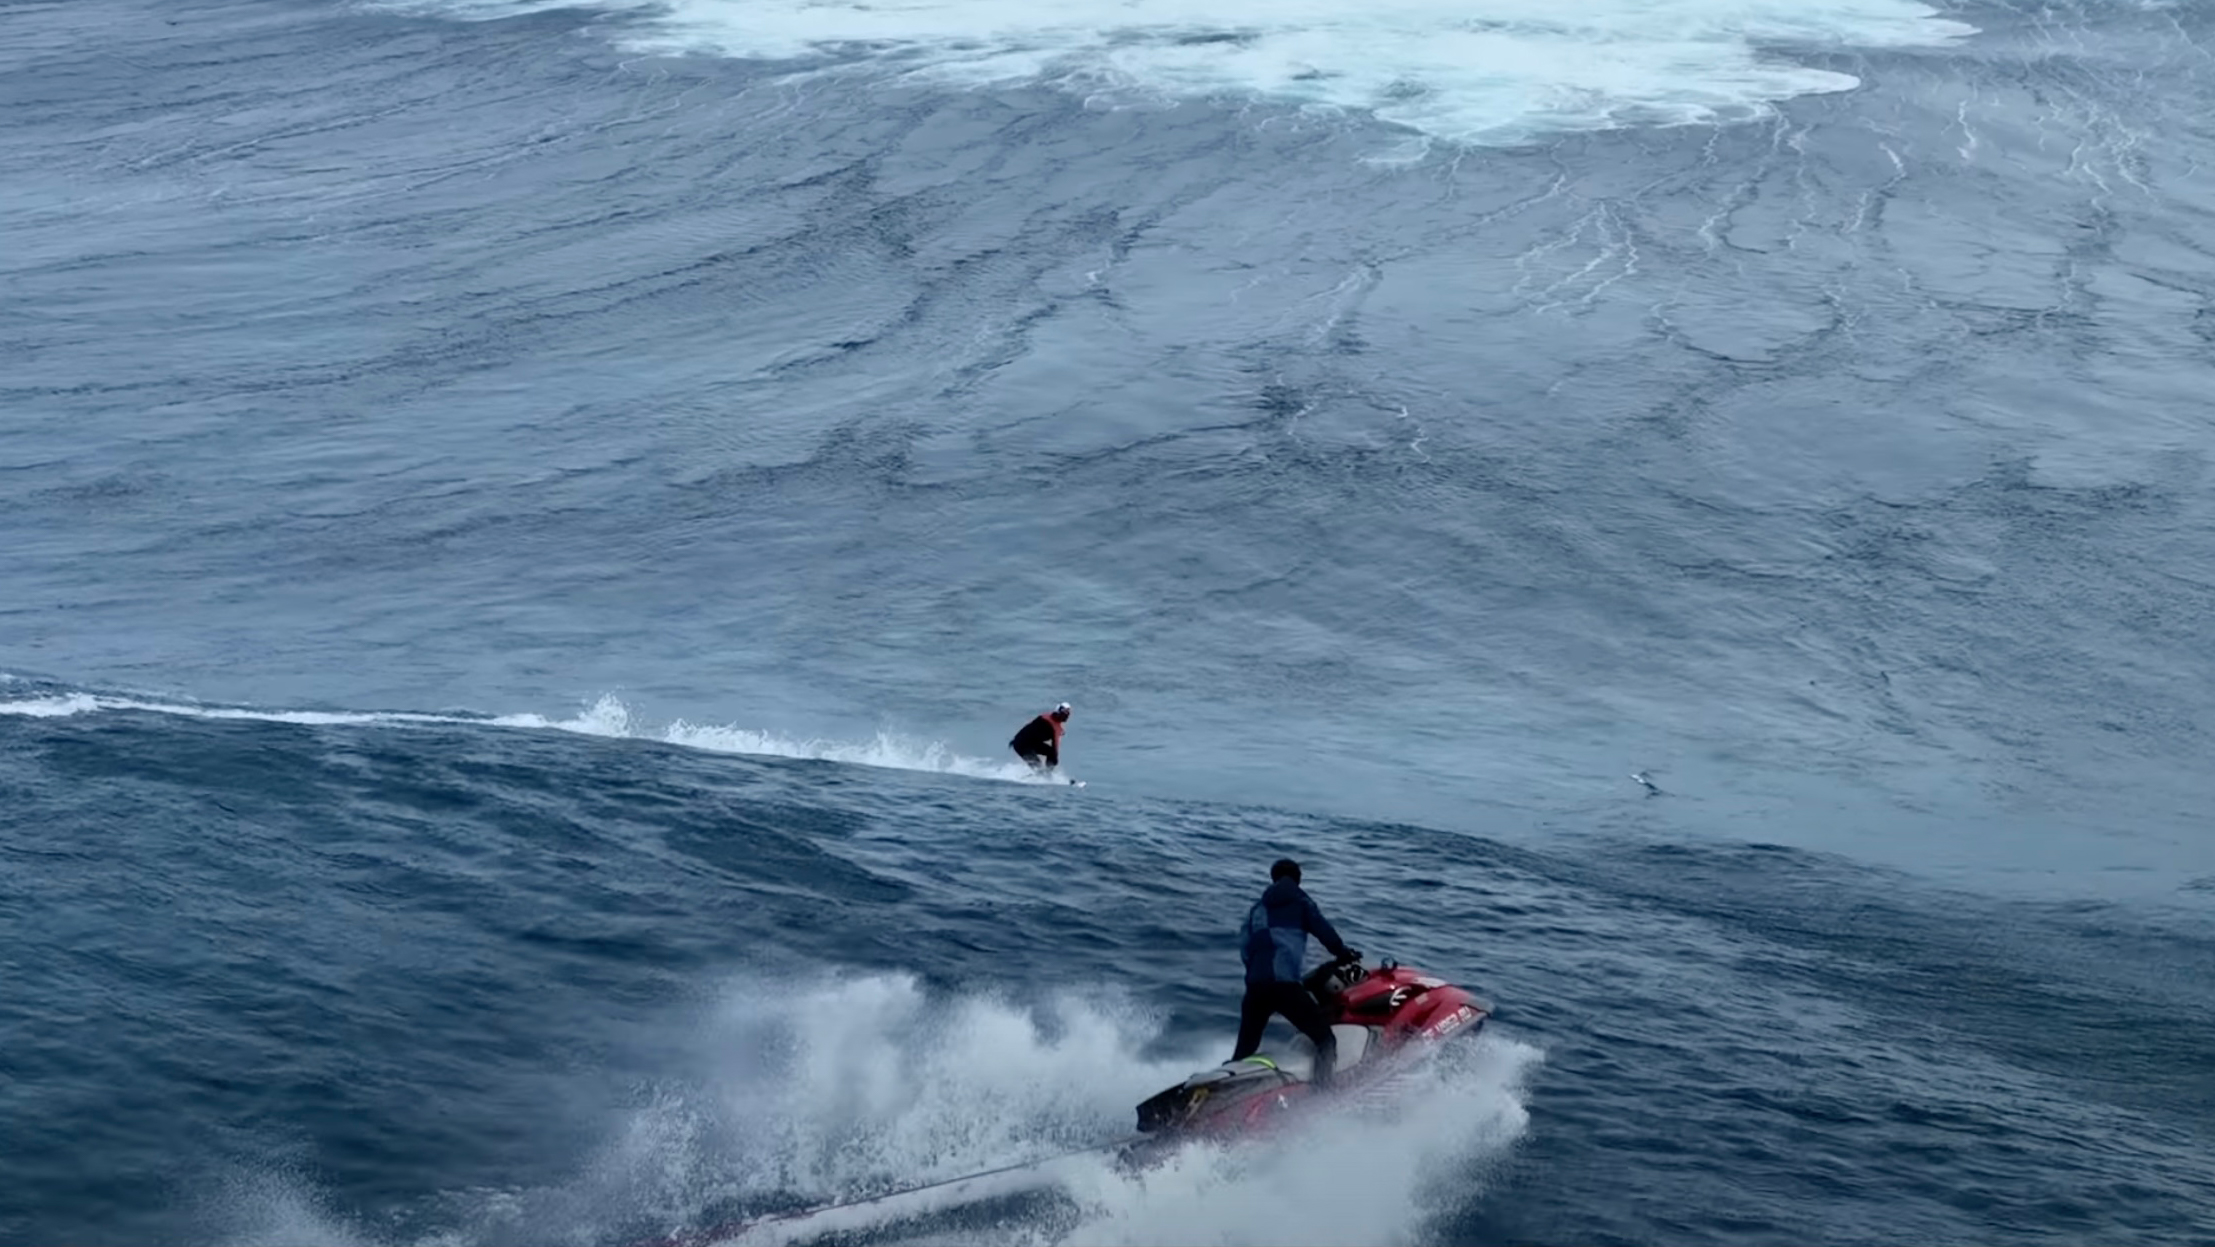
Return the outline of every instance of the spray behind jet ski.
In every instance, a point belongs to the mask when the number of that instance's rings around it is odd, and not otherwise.
[[[1321,1005],[1338,1044],[1339,1058],[1331,1091],[1318,1093],[1310,1085],[1315,1053],[1305,1035],[1264,1049],[1252,1057],[1202,1069],[1136,1106],[1137,1132],[1037,1159],[755,1219],[715,1225],[660,1241],[659,1247],[705,1247],[709,1244],[800,1241],[875,1223],[1057,1185],[1055,1166],[1078,1157],[1105,1157],[1119,1169],[1134,1173],[1159,1165],[1183,1148],[1205,1142],[1223,1145],[1266,1137],[1327,1115],[1335,1105],[1389,1098],[1393,1082],[1446,1043],[1479,1034],[1492,1010],[1467,989],[1387,959],[1372,970],[1348,959],[1325,963],[1302,980]]]

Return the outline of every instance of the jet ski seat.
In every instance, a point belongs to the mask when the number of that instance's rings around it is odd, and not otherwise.
[[[1333,1072],[1342,1072],[1358,1064],[1371,1052],[1374,1028],[1354,1025],[1340,1024],[1332,1027],[1332,1033],[1337,1043],[1337,1054]],[[1299,1035],[1282,1051],[1264,1053],[1274,1061],[1278,1070],[1303,1082],[1312,1079],[1315,1053],[1313,1043],[1304,1035]]]

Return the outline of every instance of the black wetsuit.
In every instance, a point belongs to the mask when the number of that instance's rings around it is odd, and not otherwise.
[[[1025,761],[1034,767],[1058,767],[1058,741],[1054,723],[1048,715],[1041,714],[1024,726],[1010,741],[1011,748]]]

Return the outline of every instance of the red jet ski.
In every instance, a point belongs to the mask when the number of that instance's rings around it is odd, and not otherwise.
[[[1489,1015],[1489,1006],[1466,989],[1386,959],[1372,972],[1355,961],[1332,961],[1312,972],[1303,982],[1320,1003],[1338,1044],[1332,1097],[1376,1083],[1407,1067],[1413,1057],[1453,1037],[1477,1035]],[[1314,1046],[1303,1034],[1280,1049],[1203,1070],[1140,1103],[1137,1109],[1138,1130],[1148,1137],[1135,1151],[1150,1152],[1198,1137],[1232,1137],[1267,1131],[1284,1117],[1310,1105]]]

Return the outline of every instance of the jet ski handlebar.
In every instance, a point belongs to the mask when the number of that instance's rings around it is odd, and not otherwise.
[[[1361,966],[1361,952],[1349,949],[1346,955],[1324,962],[1307,975],[1302,984],[1309,992],[1320,997],[1337,994],[1366,978],[1368,972]]]

